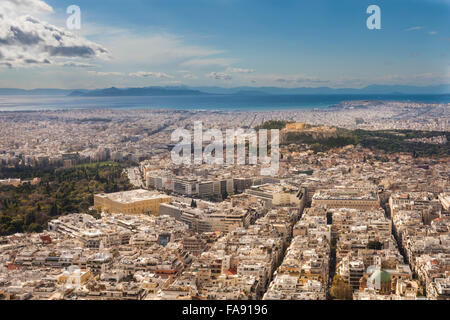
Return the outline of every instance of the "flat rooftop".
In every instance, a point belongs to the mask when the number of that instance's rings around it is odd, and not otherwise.
[[[260,192],[275,193],[285,192],[287,193],[292,192],[296,192],[300,191],[297,187],[292,185],[286,184],[264,184],[262,185],[252,186],[247,190],[260,191]]]
[[[365,190],[357,190],[359,191],[354,190],[336,189],[332,189],[330,190],[322,190],[314,194],[313,197],[314,200],[377,200],[377,194],[373,192]]]
[[[169,197],[165,194],[154,191],[150,191],[142,189],[126,191],[121,192],[105,194],[106,193],[98,194],[95,196],[106,198],[116,202],[123,203],[130,203],[148,200],[160,198],[165,198]]]

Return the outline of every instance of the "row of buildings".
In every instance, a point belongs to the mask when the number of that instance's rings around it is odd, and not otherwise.
[[[304,212],[300,220],[294,225],[293,232],[293,239],[285,254],[283,261],[274,274],[274,278],[263,298],[265,300],[325,300],[327,297],[327,291],[329,275],[331,228],[327,223],[326,211],[315,208],[307,208]]]
[[[7,299],[143,299],[156,289],[168,285],[170,279],[180,273],[192,261],[192,255],[183,248],[183,238],[189,236],[187,226],[167,216],[161,217],[138,215],[105,214],[98,220],[87,214],[75,214],[55,219],[49,223],[49,231],[39,234],[20,235],[4,237],[0,245],[0,296]]]
[[[437,200],[431,193],[415,192],[417,193],[396,193],[391,196],[389,203],[395,233],[408,261],[418,277],[421,283],[425,288],[427,298],[440,300],[441,299],[450,299],[450,217],[448,214],[448,202],[449,198],[447,193],[440,194]]]

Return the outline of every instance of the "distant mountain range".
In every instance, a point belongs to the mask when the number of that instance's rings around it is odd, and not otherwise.
[[[306,87],[292,88],[268,87],[251,87],[247,86],[228,88],[209,86],[196,87],[182,86],[169,86],[161,87],[156,86],[137,88],[118,88],[114,87],[103,89],[90,90],[80,89],[66,90],[68,89],[34,89],[32,90],[0,88],[0,95],[51,95],[87,97],[128,96],[170,96],[193,95],[271,95],[300,95],[305,94],[316,95],[343,94],[358,95],[379,94],[383,95],[394,94],[450,94],[450,85],[445,84],[436,86],[426,86],[388,85],[371,85],[360,89],[350,88],[344,88],[336,89],[328,87],[324,87],[310,88]]]
[[[35,89],[29,90],[10,88],[0,88],[0,95],[60,95],[65,96],[63,95],[68,95],[75,90],[54,89]]]
[[[293,95],[302,94],[378,94],[450,94],[450,85],[445,85],[431,86],[424,86],[388,85],[371,85],[360,89],[350,88],[346,88],[336,89],[328,87],[323,87],[311,88],[307,87],[291,88],[269,87],[237,87],[233,88],[211,87],[194,87],[190,88],[193,89],[212,94],[263,94],[289,94]]]
[[[187,88],[179,87],[155,87],[133,88],[125,88],[121,89],[119,88],[114,87],[110,88],[88,91],[83,91],[79,90],[71,92],[69,95],[72,96],[93,97],[112,96],[164,96],[171,95],[169,96],[180,95],[201,95],[208,94],[200,91]]]

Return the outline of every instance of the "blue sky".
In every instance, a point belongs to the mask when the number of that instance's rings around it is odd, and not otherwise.
[[[36,45],[26,52],[35,54],[37,63],[27,63],[12,58],[23,56],[13,50],[25,50],[17,44],[5,47],[1,44],[2,30],[9,25],[0,23],[0,63],[2,55],[15,62],[0,67],[0,87],[19,87],[98,88],[110,86],[190,85],[195,86],[204,85],[229,87],[242,85],[296,87],[304,86],[357,87],[373,84],[394,84],[433,85],[450,82],[450,18],[450,0],[395,0],[381,1],[349,0],[283,1],[253,0],[97,0],[19,0],[38,3],[36,12],[27,12],[30,5],[14,9],[16,15],[31,15],[63,30],[67,18],[66,7],[75,4],[81,8],[81,30],[74,32],[77,38],[67,40],[63,45],[74,43],[80,46],[94,46],[95,55],[60,57],[54,49],[49,55],[48,46]],[[367,30],[367,6],[377,4],[381,10],[381,30]],[[43,2],[54,10],[43,9]],[[29,30],[24,22],[23,29]]]

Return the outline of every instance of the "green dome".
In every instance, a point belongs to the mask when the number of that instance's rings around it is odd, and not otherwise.
[[[386,283],[391,281],[391,278],[389,273],[383,270],[377,270],[369,278],[371,282],[375,284],[377,283],[381,284],[382,283]]]

